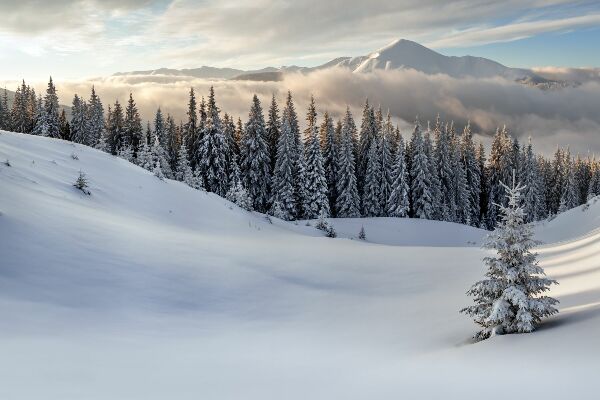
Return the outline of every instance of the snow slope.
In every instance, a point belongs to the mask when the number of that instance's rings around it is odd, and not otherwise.
[[[271,225],[262,215],[244,212],[217,196],[195,191],[178,182],[159,180],[149,173],[115,157],[69,142],[0,132],[0,160],[9,159],[11,167],[0,164],[0,372],[0,399],[17,399],[366,399],[506,398],[506,393],[552,399],[596,397],[600,349],[600,269],[595,261],[600,250],[600,234],[582,232],[599,227],[593,223],[570,231],[584,237],[560,237],[560,244],[547,243],[540,250],[546,271],[562,283],[551,293],[561,300],[561,313],[533,334],[498,337],[476,345],[468,342],[476,327],[456,310],[471,302],[463,292],[484,273],[480,261],[483,251],[467,242],[480,240],[483,232],[456,225],[399,219],[376,219],[332,221],[342,236],[353,237],[364,224],[368,241],[324,238],[312,227],[275,220]],[[81,169],[89,176],[92,195],[87,197],[71,186]],[[570,226],[560,217],[537,228],[540,236]],[[592,205],[585,213],[588,221],[600,215],[600,206]],[[418,231],[418,241],[409,235]]]

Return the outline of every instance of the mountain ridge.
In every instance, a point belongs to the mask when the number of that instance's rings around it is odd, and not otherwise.
[[[267,81],[281,81],[286,73],[305,73],[332,68],[344,68],[349,69],[356,73],[367,73],[379,70],[392,70],[413,69],[428,74],[443,74],[458,78],[486,78],[501,77],[519,82],[531,86],[550,88],[559,82],[549,80],[528,69],[508,67],[496,61],[482,57],[468,55],[462,56],[447,56],[426,47],[416,42],[405,39],[397,39],[389,44],[366,55],[358,56],[344,56],[335,58],[325,63],[312,67],[286,66],[247,70],[204,66],[190,69],[175,69],[163,68],[148,70],[116,73],[112,76],[147,75],[190,76],[198,78]]]

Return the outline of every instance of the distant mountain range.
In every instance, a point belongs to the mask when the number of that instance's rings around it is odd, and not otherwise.
[[[364,73],[381,70],[413,69],[428,74],[444,74],[457,78],[490,78],[499,76],[533,86],[545,89],[564,86],[566,83],[547,79],[527,69],[507,67],[495,61],[481,57],[465,56],[445,56],[415,42],[402,39],[394,42],[368,55],[355,57],[339,57],[319,66],[313,67],[284,66],[279,68],[269,67],[258,70],[244,70],[229,68],[220,68],[204,66],[193,69],[174,69],[162,68],[154,70],[122,72],[113,75],[118,76],[147,75],[186,76],[208,79],[251,80],[256,81],[277,81],[282,79],[286,73],[295,72],[307,73],[313,71],[337,67],[350,69],[355,73]]]

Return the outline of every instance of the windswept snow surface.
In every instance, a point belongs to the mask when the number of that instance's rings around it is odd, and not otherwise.
[[[532,334],[503,336],[473,345],[469,339],[477,327],[457,310],[470,303],[464,292],[483,275],[482,250],[468,242],[480,241],[485,232],[450,224],[400,219],[331,220],[344,238],[330,239],[302,223],[293,224],[242,211],[215,195],[199,192],[173,181],[160,181],[150,173],[110,155],[67,142],[11,133],[0,133],[0,162],[9,159],[11,166],[0,165],[0,399],[112,399],[416,399],[597,398],[597,375],[600,365],[600,233],[585,235],[600,223],[575,228],[561,216],[537,227],[540,237],[552,238],[553,227],[577,234],[539,248],[547,273],[561,282],[551,293],[561,301],[561,313]],[[89,177],[91,196],[84,195],[72,186],[81,169]],[[586,211],[570,211],[587,222],[598,219],[600,204],[594,204]],[[352,239],[364,224],[368,242]]]

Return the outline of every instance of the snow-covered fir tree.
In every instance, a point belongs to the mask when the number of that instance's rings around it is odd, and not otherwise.
[[[59,123],[60,129],[61,139],[65,140],[72,141],[70,125],[67,119],[65,110],[63,108],[59,117]]]
[[[569,152],[565,155],[564,166],[563,179],[564,185],[562,189],[561,197],[559,205],[559,212],[563,212],[573,208],[578,205],[578,196],[573,165]]]
[[[6,88],[4,88],[2,95],[0,98],[0,130],[10,130],[12,127],[12,122],[10,116],[10,109],[8,103],[8,93]]]
[[[270,213],[277,218],[284,220],[292,220],[296,218],[298,210],[297,201],[295,194],[296,186],[295,181],[298,177],[294,174],[296,166],[296,142],[286,111],[284,114],[281,123],[281,129],[278,141],[277,150],[276,161],[272,179],[272,204]]]
[[[123,148],[129,144],[128,138],[125,134],[124,125],[124,118],[122,106],[120,104],[117,100],[112,111],[108,113],[107,123],[108,137],[108,145],[112,154],[118,154]]]
[[[280,125],[279,109],[274,93],[272,96],[271,102],[268,113],[267,128],[266,132],[270,158],[271,162],[271,174],[274,171],[278,148],[278,143],[281,130]]]
[[[199,145],[198,132],[199,128],[198,123],[197,104],[194,89],[190,88],[187,113],[187,121],[184,126],[183,137],[182,139],[185,143],[189,154],[187,155],[193,169],[196,165],[196,155],[198,152],[198,143]]]
[[[529,138],[529,142],[527,146],[523,147],[524,154],[521,158],[521,178],[524,185],[523,203],[524,217],[524,221],[528,223],[532,221],[537,220],[540,215],[540,190],[538,186],[539,182],[537,161],[533,152],[531,138]]]
[[[241,152],[241,167],[244,187],[246,187],[253,203],[253,208],[260,212],[266,212],[269,204],[270,163],[268,148],[266,138],[266,132],[264,118],[261,105],[258,97],[254,95],[248,121],[246,123]]]
[[[94,85],[92,86],[90,98],[87,103],[87,128],[88,132],[87,137],[87,144],[90,146],[95,146],[100,140],[105,127],[103,106],[100,97],[96,93]]]
[[[524,223],[524,211],[520,204],[520,197],[524,187],[516,184],[514,178],[512,186],[508,187],[503,184],[508,201],[506,206],[499,205],[500,218],[496,229],[488,236],[484,248],[496,251],[495,255],[484,258],[484,262],[488,269],[484,279],[474,284],[467,293],[474,298],[475,304],[460,311],[472,317],[477,324],[482,328],[475,336],[479,341],[498,334],[523,333],[532,332],[542,319],[558,312],[555,305],[559,302],[553,298],[543,295],[555,281],[546,277],[542,268],[537,264],[537,255],[530,250],[536,245],[530,225]]]
[[[336,201],[335,207],[337,216],[344,218],[351,218],[360,216],[359,208],[360,206],[360,200],[357,188],[355,169],[355,150],[354,137],[356,130],[354,120],[348,106],[343,121],[336,162],[336,175],[337,181],[336,186],[338,195]]]
[[[468,203],[468,191],[466,173],[461,156],[460,141],[454,130],[453,125],[450,130],[451,136],[451,156],[454,179],[454,191],[453,195],[456,208],[454,218],[454,222],[463,223],[468,223],[470,215],[470,211]]]
[[[386,216],[388,201],[393,189],[392,185],[394,180],[392,176],[394,160],[393,161],[394,129],[389,111],[385,121],[380,121],[381,127],[379,135],[379,160],[381,165],[380,196],[380,207],[381,211],[380,216]],[[381,118],[381,107],[378,112],[378,119]]]
[[[161,173],[159,177],[165,177],[169,179],[173,178],[173,175],[167,155],[158,137],[155,132],[152,136],[153,143],[151,149],[151,157],[155,172],[157,168],[160,169]],[[142,136],[141,141],[142,145],[145,140]]]
[[[200,161],[199,167],[205,182],[205,187],[208,191],[213,192],[221,196],[225,196],[228,187],[227,176],[227,156],[228,150],[220,119],[219,110],[216,104],[214,89],[211,85],[208,100],[206,107],[206,120],[204,124],[204,132],[201,140],[199,149],[200,153],[198,157]]]
[[[194,187],[194,174],[191,168],[190,163],[188,157],[188,153],[185,141],[182,141],[178,154],[177,160],[176,175],[176,179],[185,183],[190,187]]]
[[[238,166],[237,160],[237,156],[233,155],[231,162],[230,182],[228,192],[227,190],[226,198],[241,208],[248,211],[252,211],[252,200],[248,194],[246,189],[242,183],[240,170]]]
[[[136,164],[141,167],[149,171],[153,171],[155,166],[151,143],[153,144],[150,139],[153,136],[148,123],[147,131],[143,136],[139,146],[138,152],[136,158]]]
[[[452,148],[450,134],[447,126],[443,126],[438,115],[434,129],[435,141],[435,158],[437,166],[437,175],[439,179],[441,196],[440,198],[441,210],[441,220],[455,222],[456,209],[457,207],[454,194],[455,192],[455,183],[452,159]]]
[[[133,98],[132,93],[130,93],[127,106],[125,112],[123,127],[124,131],[123,133],[132,149],[134,155],[136,155],[140,145],[143,134],[143,129],[141,120],[137,106]]]
[[[433,203],[431,193],[431,179],[432,175],[431,166],[426,152],[424,139],[420,131],[420,126],[417,120],[414,130],[412,140],[412,158],[411,181],[411,200],[413,217],[424,219],[433,219],[434,215]]]
[[[498,129],[493,139],[487,168],[489,191],[487,205],[487,222],[489,227],[493,228],[496,224],[499,218],[499,209],[500,205],[506,205],[507,201],[503,187],[499,182],[510,182],[512,178],[513,162],[513,142],[504,126],[502,130]]]
[[[396,217],[406,217],[409,215],[410,207],[409,195],[410,191],[409,182],[409,176],[406,161],[406,156],[403,138],[399,136],[398,141],[397,149],[395,153],[395,160],[392,175],[393,181],[392,186],[392,191],[387,202],[387,212],[389,216]]]
[[[333,125],[333,121],[328,112],[324,112],[323,121],[320,127],[319,134],[320,144],[323,157],[323,168],[324,168],[328,191],[328,196],[331,214],[334,214],[337,196],[336,181],[337,183],[336,170],[337,148],[337,141],[335,137],[335,129]]]
[[[73,100],[71,110],[71,130],[72,140],[77,143],[86,144],[90,144],[88,137],[89,129],[88,131],[87,108],[87,103],[76,94],[75,93]]]
[[[306,206],[304,212],[304,218],[311,219],[317,218],[320,214],[328,218],[330,214],[329,201],[327,194],[328,190],[318,134],[314,98],[311,99],[307,116],[306,142],[306,166],[305,185]]]
[[[46,94],[44,98],[44,111],[45,125],[47,126],[47,130],[44,136],[48,136],[54,138],[60,138],[59,109],[59,103],[56,88],[51,77],[50,77],[46,91]]]
[[[48,119],[47,119],[45,107],[43,105],[43,101],[40,95],[37,102],[37,109],[35,123],[32,131],[31,132],[32,135],[43,136],[48,136],[49,132]]]
[[[476,150],[471,131],[470,122],[468,122],[463,131],[460,144],[461,158],[465,174],[467,197],[466,202],[464,206],[466,219],[466,223],[477,228],[480,224],[480,205],[481,183],[480,179],[481,175],[480,166],[477,160]]]
[[[367,169],[368,159],[368,154],[372,146],[372,142],[377,140],[377,127],[375,115],[373,108],[370,105],[368,99],[366,99],[362,115],[361,125],[359,138],[356,174],[359,193],[362,195],[363,189],[365,182],[365,176]]]
[[[362,197],[362,215],[366,217],[372,217],[381,216],[383,211],[381,206],[381,185],[382,177],[379,140],[371,140],[371,146],[367,155],[367,168],[365,172]]]

